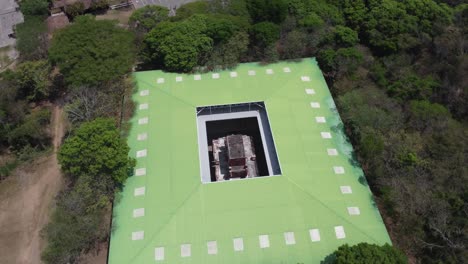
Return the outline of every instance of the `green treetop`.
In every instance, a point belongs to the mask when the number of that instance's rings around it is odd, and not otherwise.
[[[129,20],[130,26],[140,31],[148,32],[152,29],[159,23],[168,19],[169,11],[166,7],[156,6],[146,6],[136,10],[132,14]]]
[[[96,21],[92,16],[82,16],[75,19],[75,23],[60,31],[53,38],[49,52],[49,58],[53,65],[57,65],[68,83],[74,85],[94,85],[117,78],[130,71],[134,60],[133,38],[131,33],[121,28],[117,27],[116,23],[112,21]]]
[[[128,157],[129,148],[124,139],[120,137],[119,132],[112,119],[97,118],[96,120],[82,124],[75,132],[72,136],[65,141],[59,153],[58,158],[64,172],[76,178],[86,174],[90,175],[99,176],[104,175],[111,178],[117,185],[123,184],[128,176],[130,170],[134,165],[134,160]]]
[[[25,15],[38,15],[43,16],[48,14],[48,10],[49,2],[48,0],[22,0],[20,3],[20,8],[21,12]]]
[[[199,62],[202,54],[211,51],[213,44],[213,39],[207,35],[207,20],[205,16],[201,15],[195,15],[189,19],[179,22],[162,22],[147,35],[145,39],[146,51],[147,60],[154,63],[158,62],[163,64],[165,68],[171,71],[180,71],[187,72],[193,69]]]
[[[391,264],[406,264],[407,260],[403,253],[398,250],[387,244],[380,246],[372,244],[364,243],[359,243],[359,244],[352,246],[346,244],[339,247],[337,251],[334,252],[334,256],[330,258],[332,258],[331,264],[359,264],[368,263]]]

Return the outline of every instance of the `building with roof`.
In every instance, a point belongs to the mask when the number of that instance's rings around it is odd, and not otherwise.
[[[108,264],[146,263],[242,264],[257,263],[319,263],[341,245],[363,242],[382,244],[391,242],[362,170],[353,156],[353,150],[344,133],[342,123],[329,90],[315,59],[305,59],[300,62],[281,62],[264,66],[253,63],[242,64],[233,70],[198,74],[181,74],[150,71],[135,73],[136,89],[134,100],[137,106],[128,139],[132,155],[137,161],[133,176],[128,179],[118,201],[114,204],[113,221]],[[210,142],[232,134],[248,135],[254,145],[258,176],[214,181],[212,175],[214,160],[210,151]]]
[[[85,10],[90,8],[92,4],[93,1],[91,0],[53,0],[51,8],[51,13],[58,13],[63,12],[65,11],[67,6],[73,5],[73,4],[81,2],[82,3]]]
[[[48,29],[49,34],[51,34],[56,30],[64,28],[70,24],[70,22],[68,18],[64,12],[59,12],[61,13],[55,13],[48,17],[46,21]]]

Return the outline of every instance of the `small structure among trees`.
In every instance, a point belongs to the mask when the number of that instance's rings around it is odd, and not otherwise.
[[[212,141],[212,153],[214,160],[214,164],[216,177],[216,181],[221,181],[228,180],[232,178],[252,178],[258,176],[258,170],[254,145],[252,137],[245,135],[238,134],[217,138]]]
[[[70,22],[68,18],[65,13],[61,12],[60,13],[54,14],[47,18],[47,25],[49,34],[53,33],[55,30],[63,28],[67,26]]]

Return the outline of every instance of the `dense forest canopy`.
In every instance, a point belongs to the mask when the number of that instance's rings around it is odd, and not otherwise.
[[[115,189],[120,189],[133,168],[135,161],[128,157],[129,147],[117,128],[113,119],[105,118],[97,118],[92,121],[82,123],[64,143],[60,150],[58,158],[63,170],[73,187],[66,190],[60,194],[56,209],[52,215],[52,221],[45,227],[44,232],[50,242],[42,254],[42,259],[47,263],[72,263],[79,262],[79,258],[83,251],[93,249],[96,243],[104,241],[109,235],[109,224],[104,220],[109,212]]]
[[[70,84],[75,86],[84,85],[96,85],[100,83],[113,80],[129,72],[134,61],[133,56],[134,52],[132,35],[124,29],[117,27],[113,21],[97,21],[91,16],[86,15],[76,18],[73,24],[55,34],[49,49],[49,60],[53,65],[57,65],[61,72],[65,77],[65,81]]]
[[[368,263],[391,264],[404,264],[409,263],[403,253],[391,246],[387,244],[380,246],[372,244],[364,243],[359,243],[359,244],[352,246],[346,244],[339,247],[334,253],[327,257],[325,262],[328,264],[359,264]]]

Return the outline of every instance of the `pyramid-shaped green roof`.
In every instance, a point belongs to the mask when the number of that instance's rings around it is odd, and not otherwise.
[[[109,264],[150,263],[238,264],[261,263],[318,263],[344,243],[355,244],[361,242],[381,244],[391,242],[361,169],[352,156],[352,147],[344,136],[342,123],[327,85],[314,59],[305,59],[300,62],[281,62],[264,66],[253,63],[241,64],[235,69],[213,73],[188,75],[151,71],[135,73],[136,89],[134,96],[136,107],[128,140],[132,155],[137,161],[134,175],[127,180],[121,199],[115,205],[109,256]],[[198,150],[196,108],[202,106],[255,102],[265,103],[281,169],[282,175],[243,180],[204,184],[200,180],[200,162]]]

